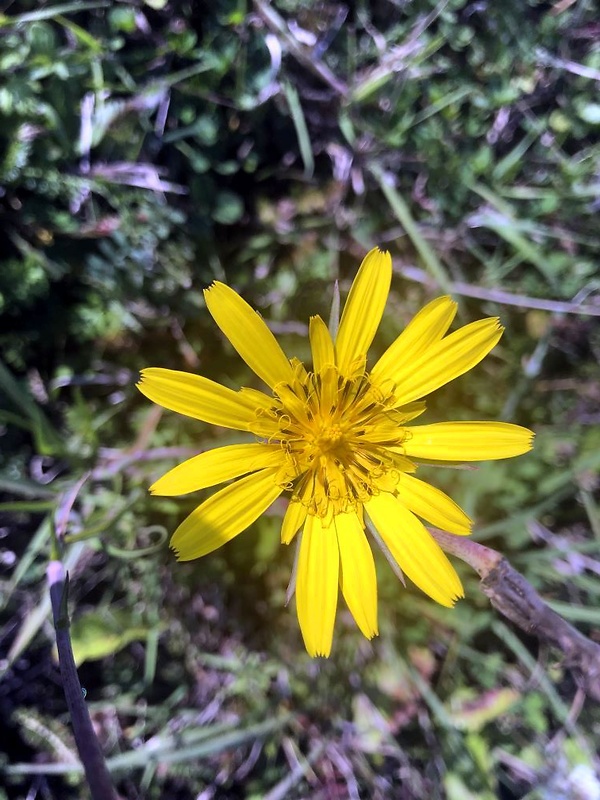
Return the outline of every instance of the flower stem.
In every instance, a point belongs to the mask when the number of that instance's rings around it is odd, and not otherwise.
[[[97,738],[93,728],[76,669],[70,636],[70,625],[67,606],[68,598],[68,576],[61,561],[51,560],[47,569],[47,575],[56,634],[57,647],[62,681],[75,739],[93,800],[117,800],[117,795],[109,773]]]

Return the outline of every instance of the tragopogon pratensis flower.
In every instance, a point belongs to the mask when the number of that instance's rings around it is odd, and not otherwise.
[[[413,426],[412,422],[426,410],[422,398],[477,365],[499,341],[503,330],[497,318],[479,320],[448,334],[457,306],[447,295],[432,301],[420,311],[368,372],[367,352],[381,320],[390,287],[392,268],[390,254],[375,248],[367,254],[352,285],[335,338],[319,315],[310,318],[309,335],[313,363],[310,371],[296,358],[288,359],[262,318],[231,287],[215,281],[205,292],[206,304],[214,320],[245,362],[268,387],[268,393],[245,387],[236,392],[200,375],[160,368],[143,369],[138,387],[151,400],[168,409],[211,424],[252,434],[254,442],[220,447],[203,452],[170,470],[150,488],[157,495],[181,495],[233,480],[199,505],[177,528],[170,542],[179,560],[194,560],[217,549],[250,526],[283,492],[291,497],[282,523],[281,542],[287,544],[300,534],[295,597],[299,623],[309,655],[330,655],[339,588],[360,630],[368,639],[377,634],[377,590],[374,560],[365,531],[366,524],[402,572],[435,601],[449,608],[464,592],[455,570],[421,520],[455,534],[470,534],[472,521],[447,494],[414,476],[419,462],[460,462],[507,458],[522,454],[531,449],[533,434],[523,427],[503,422],[446,422]]]

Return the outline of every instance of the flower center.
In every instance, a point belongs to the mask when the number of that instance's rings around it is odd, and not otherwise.
[[[338,424],[334,423],[330,425],[325,424],[318,433],[314,436],[312,444],[317,451],[331,455],[335,455],[335,451],[341,451],[344,445],[342,427]]]
[[[292,490],[292,499],[304,503],[310,513],[331,520],[335,514],[356,510],[372,496],[382,491],[393,491],[401,473],[411,466],[405,457],[389,449],[400,446],[406,437],[406,430],[402,425],[408,417],[395,409],[393,393],[385,394],[364,375],[347,379],[332,365],[316,373],[308,373],[297,364],[296,379],[292,384],[279,384],[274,391],[274,404],[269,413],[258,416],[253,431],[272,443],[278,440],[285,454],[278,480],[284,487]]]

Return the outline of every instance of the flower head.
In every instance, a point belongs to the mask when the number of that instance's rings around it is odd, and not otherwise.
[[[414,476],[419,462],[463,462],[512,457],[529,451],[534,434],[518,425],[498,422],[463,422],[411,425],[426,408],[422,398],[477,365],[497,343],[503,331],[497,318],[482,319],[448,334],[457,306],[448,296],[437,298],[422,309],[367,373],[367,352],[381,320],[392,276],[391,255],[376,248],[367,254],[352,285],[334,340],[320,316],[310,318],[309,335],[313,363],[310,372],[297,358],[288,359],[264,321],[234,290],[217,281],[205,291],[206,304],[217,324],[246,363],[269,388],[269,393],[245,387],[236,392],[199,375],[159,368],[143,369],[138,389],[149,398],[163,407],[209,423],[253,434],[254,442],[219,447],[199,454],[172,469],[150,488],[157,495],[180,495],[236,479],[204,501],[179,525],[170,542],[180,561],[194,559],[211,552],[244,531],[285,491],[290,497],[280,536],[286,545],[301,531],[297,568],[296,599],[298,618],[306,647],[311,656],[330,654],[339,588],[360,630],[368,639],[377,634],[377,594],[374,561],[364,528],[367,523],[390,557],[417,586],[440,604],[451,607],[464,591],[455,570],[420,519],[456,534],[470,534],[472,521],[445,493]]]

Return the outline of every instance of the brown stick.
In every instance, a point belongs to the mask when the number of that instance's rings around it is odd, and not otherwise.
[[[432,534],[443,550],[457,556],[474,568],[482,578],[481,585],[483,591],[497,610],[528,634],[536,636],[540,642],[551,645],[564,654],[564,664],[571,672],[576,682],[590,698],[600,702],[600,645],[587,638],[547,605],[527,580],[497,551],[462,537],[430,528]]]

